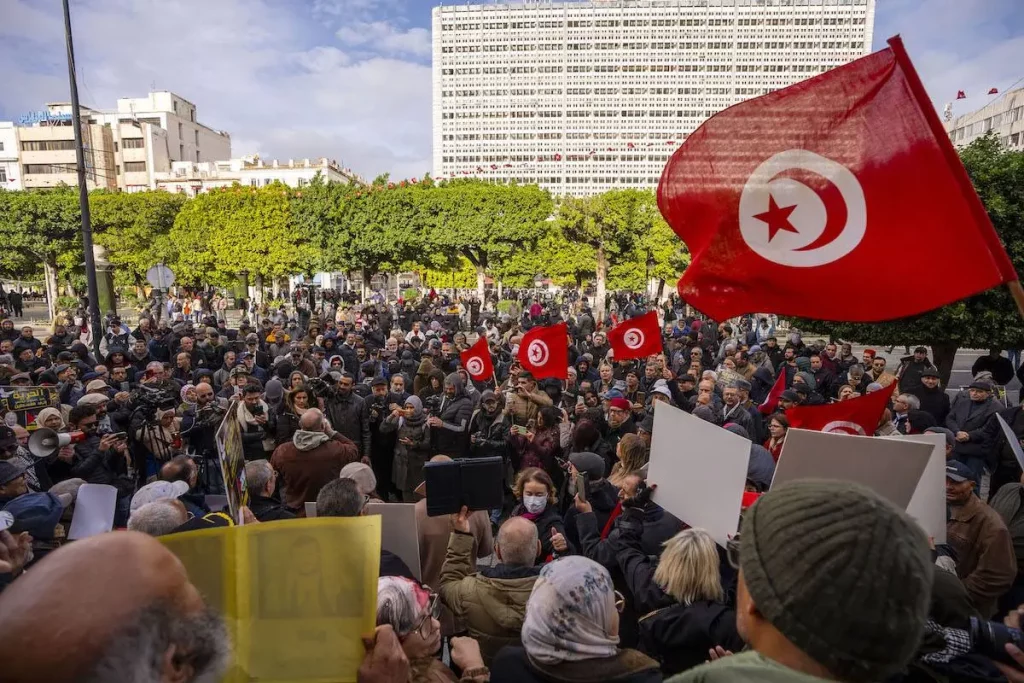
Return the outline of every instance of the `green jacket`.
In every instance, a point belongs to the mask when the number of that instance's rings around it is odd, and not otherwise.
[[[441,572],[439,594],[444,603],[459,621],[465,623],[470,636],[478,641],[485,664],[489,664],[500,649],[507,645],[519,645],[526,605],[539,572],[540,567],[519,567],[500,564],[474,573],[473,548],[473,535],[453,532],[450,536],[445,559]]]
[[[783,666],[763,656],[755,651],[747,651],[696,667],[668,679],[666,683],[829,683],[825,680]]]

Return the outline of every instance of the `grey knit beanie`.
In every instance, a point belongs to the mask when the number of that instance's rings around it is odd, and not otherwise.
[[[882,680],[903,668],[916,652],[928,613],[933,571],[926,535],[907,514],[865,487],[848,482],[805,479],[774,487],[745,512],[740,538],[740,564],[747,590],[759,612],[787,639],[839,679],[856,683]]]

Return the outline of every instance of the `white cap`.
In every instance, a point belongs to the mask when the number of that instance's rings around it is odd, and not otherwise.
[[[136,492],[132,498],[129,510],[134,511],[146,504],[163,500],[168,500],[175,499],[188,492],[190,487],[188,483],[184,481],[176,481],[172,482],[162,481],[156,481],[145,485]]]

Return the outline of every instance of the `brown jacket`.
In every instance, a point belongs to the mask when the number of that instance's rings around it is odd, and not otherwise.
[[[956,569],[976,609],[986,618],[991,618],[996,611],[997,601],[1009,588],[1016,577],[1017,567],[1012,541],[1007,527],[997,512],[973,495],[965,505],[951,507],[951,515],[947,525],[947,542],[957,554]]]
[[[529,421],[535,419],[538,412],[541,407],[553,405],[553,401],[546,392],[538,389],[524,396],[520,395],[517,390],[507,394],[505,412],[511,416],[514,425],[525,426]]]
[[[457,618],[464,621],[470,636],[478,641],[484,662],[488,666],[500,649],[507,645],[517,646],[521,644],[520,635],[525,617],[526,605],[541,567],[520,567],[501,564],[476,571],[472,552],[474,540],[470,534],[453,532],[449,539],[446,558],[442,569],[438,591],[444,604]]]
[[[340,471],[345,465],[359,460],[358,450],[354,442],[337,432],[332,438],[308,450],[300,450],[296,445],[295,440],[299,435],[309,433],[300,431],[293,436],[293,441],[285,442],[276,448],[270,460],[271,464],[280,475],[282,502],[299,517],[305,517],[305,501],[315,501],[320,490],[326,483],[340,476]]]

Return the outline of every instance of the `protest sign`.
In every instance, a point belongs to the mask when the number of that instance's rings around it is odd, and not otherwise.
[[[244,469],[245,461],[242,446],[241,432],[237,416],[238,401],[234,400],[231,404],[216,433],[215,438],[230,516],[239,524],[243,523],[240,508],[249,504],[249,497]]]
[[[421,571],[418,528],[416,520],[415,503],[376,503],[370,502],[365,509],[365,515],[380,515],[382,526],[382,548],[396,555],[411,569],[417,580],[421,580]]]
[[[72,540],[77,540],[112,531],[114,522],[117,494],[117,489],[109,485],[84,483],[78,490],[75,502],[75,507],[68,536]]]
[[[946,543],[946,514],[945,479],[946,456],[945,451],[945,438],[943,434],[927,433],[923,434],[883,437],[890,440],[905,441],[912,441],[929,444],[933,449],[931,455],[906,510],[921,526],[929,536],[933,538],[936,544]]]
[[[749,460],[750,441],[663,402],[657,402],[655,412],[648,481],[658,486],[653,500],[687,524],[707,530],[720,546],[725,546],[729,537],[736,534]]]
[[[381,516],[352,517],[265,523],[238,528],[222,528],[167,535],[159,538],[184,564],[190,579],[211,607],[224,615],[234,647],[231,667],[223,680],[227,683],[259,682],[354,681],[365,651],[360,636],[374,631],[380,555]]]
[[[1010,426],[1000,414],[996,412],[996,418],[1009,445],[1020,467],[1024,470],[1024,450],[1021,445],[1020,438],[1015,434]]]
[[[47,407],[60,407],[59,393],[56,387],[32,386],[30,387],[14,387],[0,388],[0,405],[5,411],[15,414],[16,423],[30,431],[37,429],[36,418],[37,413]]]
[[[813,431],[792,428],[788,432],[775,472],[772,487],[792,480],[810,478],[845,480],[863,484],[902,509],[906,509],[910,502],[932,453],[931,444],[899,439],[880,439],[875,437]]]

